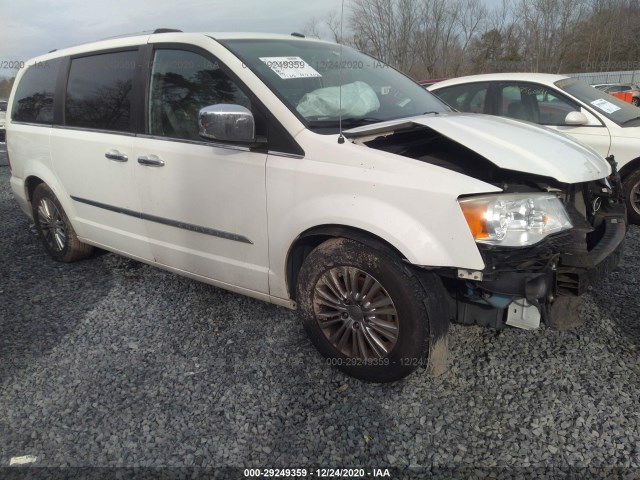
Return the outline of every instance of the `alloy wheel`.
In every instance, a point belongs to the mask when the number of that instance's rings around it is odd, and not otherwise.
[[[42,198],[38,205],[38,219],[39,225],[45,240],[51,249],[58,252],[63,250],[67,241],[67,237],[65,225],[60,212],[56,205],[49,198]]]
[[[385,358],[391,351],[399,339],[399,323],[397,310],[391,297],[380,283],[368,273],[354,267],[334,267],[325,272],[316,283],[313,298],[314,313],[319,326],[325,336],[336,349],[348,357],[362,359]]]

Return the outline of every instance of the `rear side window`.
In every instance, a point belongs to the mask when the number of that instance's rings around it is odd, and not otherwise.
[[[53,124],[53,116],[54,94],[59,69],[64,59],[60,58],[43,62],[39,62],[29,67],[22,77],[17,87],[14,97],[11,116],[13,121],[41,124]]]
[[[442,88],[432,92],[451,106],[458,110],[463,112],[482,113],[485,111],[485,104],[486,96],[489,85],[488,83],[473,83]]]
[[[124,52],[110,53],[72,59],[67,86],[65,113],[65,125],[71,126],[114,131],[131,131],[131,100],[136,63],[137,51],[128,51]]]

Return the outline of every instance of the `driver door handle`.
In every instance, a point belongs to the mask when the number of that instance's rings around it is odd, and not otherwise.
[[[138,157],[138,163],[145,166],[156,167],[161,167],[165,165],[165,162],[159,158],[155,155],[144,155]]]

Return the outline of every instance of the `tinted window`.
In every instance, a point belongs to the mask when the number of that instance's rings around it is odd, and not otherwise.
[[[13,102],[12,113],[12,120],[34,123],[49,124],[53,124],[53,108],[55,87],[59,68],[62,63],[62,59],[49,60],[51,61],[40,62],[29,67],[22,77],[17,87]]]
[[[538,124],[547,125],[566,125],[565,121],[567,114],[573,111],[580,111],[581,109],[578,105],[560,96],[553,90],[548,89],[545,87],[539,87],[539,92],[534,100],[539,116]]]
[[[65,125],[106,130],[123,131],[130,131],[131,109],[131,99],[137,51],[126,51],[79,58],[72,60],[67,87],[65,114]]]
[[[562,98],[553,91],[542,85],[522,83],[515,83],[509,85],[503,84],[500,90],[498,105],[500,115],[512,118],[545,125],[563,125],[567,114],[572,111],[580,111],[580,107],[576,104]]]
[[[0,112],[6,112],[7,108],[7,102],[3,101],[0,101]]]
[[[251,108],[249,99],[220,68],[218,63],[193,52],[166,49],[168,50],[158,50],[155,54],[150,84],[148,126],[149,134],[195,140],[204,140],[199,136],[198,121],[198,112],[202,107],[223,103],[236,104]]]
[[[489,83],[474,83],[443,88],[432,92],[457,110],[464,112],[483,113],[485,110],[485,105],[486,95]]]

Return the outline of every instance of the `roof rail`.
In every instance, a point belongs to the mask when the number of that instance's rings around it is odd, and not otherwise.
[[[144,31],[117,35],[100,39],[99,41],[118,39],[131,37],[143,35],[147,35],[159,33],[166,33],[177,32],[182,33],[182,30],[169,28],[158,28],[153,31]],[[87,41],[89,42],[84,42],[76,45],[83,45],[90,44],[96,41]],[[57,49],[53,49],[47,53],[51,53],[57,51]]]
[[[178,29],[168,28],[158,28],[153,31],[154,34],[161,33],[182,33],[182,30]]]
[[[113,36],[102,39],[103,40],[107,40],[132,37],[143,35],[147,35],[159,33],[182,32],[182,30],[169,28],[158,28],[152,31],[150,30],[138,32],[123,34]],[[90,41],[86,43],[91,43]]]

